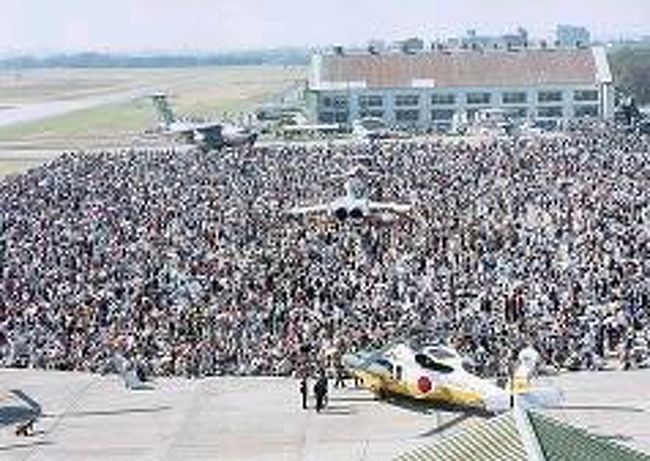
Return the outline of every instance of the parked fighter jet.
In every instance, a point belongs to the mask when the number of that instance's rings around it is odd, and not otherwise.
[[[384,213],[393,213],[402,214],[406,213],[411,209],[411,205],[391,202],[376,202],[371,200],[368,196],[367,185],[363,177],[363,170],[359,167],[354,167],[347,175],[344,185],[345,195],[339,197],[328,203],[324,203],[315,205],[296,207],[289,210],[288,213],[292,215],[302,215],[316,213],[324,213],[341,221],[351,218],[357,220],[366,218],[372,215]]]
[[[202,123],[181,121],[177,119],[170,106],[164,93],[155,93],[151,97],[159,117],[159,128],[165,134],[180,137],[189,143],[198,145],[202,148],[208,150],[245,145],[253,145],[257,138],[257,134],[249,129],[219,122],[208,122]]]
[[[343,355],[343,364],[352,375],[361,380],[363,386],[382,398],[394,395],[428,402],[471,408],[478,408],[493,412],[504,411],[510,408],[511,398],[516,399],[521,406],[553,406],[560,403],[562,397],[557,389],[534,387],[531,381],[536,360],[529,351],[520,354],[518,367],[510,383],[503,389],[488,381],[470,373],[463,368],[462,359],[455,350],[445,347],[427,347],[416,350],[404,343],[398,343],[378,351]]]

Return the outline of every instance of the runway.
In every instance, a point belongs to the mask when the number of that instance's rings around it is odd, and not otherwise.
[[[80,373],[50,372],[27,370],[0,370],[0,387],[6,398],[0,400],[0,459],[7,460],[250,460],[387,460],[473,422],[481,416],[450,412],[420,412],[375,400],[366,391],[348,388],[344,390],[332,389],[329,408],[322,413],[301,409],[297,381],[283,378],[212,378],[200,380],[158,379],[154,391],[127,391],[116,376],[104,377]],[[567,409],[551,411],[556,416],[645,451],[650,451],[650,389],[645,385],[650,377],[650,370],[624,372],[578,373],[566,374],[554,380],[563,390],[567,398]],[[10,389],[21,389],[42,406],[44,415],[36,425],[36,434],[32,437],[15,437],[13,424],[7,425],[2,408],[21,404],[6,395]]]
[[[66,114],[70,112],[87,109],[104,105],[113,104],[144,96],[152,92],[152,88],[123,91],[109,94],[97,95],[70,100],[61,100],[47,101],[35,103],[28,103],[7,108],[0,112],[0,127],[22,123],[35,121]]]

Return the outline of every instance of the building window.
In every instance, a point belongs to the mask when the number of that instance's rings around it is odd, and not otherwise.
[[[375,118],[383,118],[384,116],[384,111],[382,110],[361,110],[359,114],[360,118],[366,118],[370,117]]]
[[[481,92],[477,93],[467,93],[467,104],[489,104],[491,100],[491,94],[486,92]]]
[[[318,119],[319,123],[348,123],[349,115],[347,111],[321,111],[318,115]]]
[[[558,127],[558,120],[551,119],[548,119],[544,120],[536,121],[535,126],[540,128],[543,130],[551,131],[557,129]]]
[[[420,111],[416,109],[406,109],[402,110],[395,110],[395,118],[398,123],[408,122],[409,123],[418,122],[420,117]]]
[[[379,95],[360,95],[358,98],[358,103],[361,108],[372,107],[379,107],[383,106],[383,97]]]
[[[398,106],[417,106],[419,103],[419,95],[415,95],[411,94],[413,95],[396,95],[395,98],[395,105]]]
[[[562,92],[560,91],[540,91],[538,94],[538,102],[542,103],[549,102],[555,102],[562,101],[563,97],[562,96]]]
[[[505,111],[505,113],[508,117],[513,118],[526,118],[528,114],[528,109],[525,107],[508,107]]]
[[[575,101],[598,101],[599,95],[598,90],[575,90],[573,96]]]
[[[335,112],[334,119],[335,123],[347,123],[349,118],[348,112]]]
[[[431,111],[431,119],[435,121],[437,121],[444,120],[442,121],[450,120],[453,118],[455,110],[451,109],[436,109]]]
[[[539,107],[537,110],[537,116],[545,118],[558,118],[563,116],[563,111],[561,106],[551,106],[549,107]]]
[[[334,123],[334,113],[332,112],[319,112],[318,117],[318,119],[319,123]]]
[[[336,109],[347,109],[348,107],[348,98],[345,96],[338,96],[334,98],[333,99],[333,105],[332,107]]]
[[[347,109],[348,105],[348,97],[341,95],[334,96],[323,96],[321,100],[321,104],[323,108],[342,109]]]
[[[575,106],[574,113],[575,117],[599,117],[599,109],[597,105],[581,105],[579,106]]]
[[[505,104],[519,104],[527,102],[527,96],[526,92],[504,92],[502,95],[502,102]]]
[[[433,94],[431,97],[431,105],[442,105],[455,104],[456,100],[455,94],[451,93],[442,93],[438,94]]]

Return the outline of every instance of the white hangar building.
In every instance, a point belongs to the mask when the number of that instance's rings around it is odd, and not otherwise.
[[[312,55],[307,95],[313,122],[351,124],[354,120],[365,117],[379,117],[392,127],[427,129],[448,129],[455,118],[462,117],[466,120],[472,120],[480,109],[500,108],[511,117],[532,120],[551,125],[561,120],[586,117],[612,118],[614,110],[612,76],[604,49],[599,47],[589,48],[550,48],[501,50],[439,50],[413,53],[397,52],[380,53],[374,52],[348,53],[339,48],[336,52]]]

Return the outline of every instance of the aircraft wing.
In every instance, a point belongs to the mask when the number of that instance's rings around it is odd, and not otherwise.
[[[406,213],[411,210],[411,205],[394,203],[395,202],[369,202],[368,208],[372,211],[388,211],[398,213]]]
[[[174,124],[170,125],[169,130],[170,132],[178,134],[188,134],[198,132],[204,133],[205,132],[210,132],[217,131],[221,132],[222,126],[220,123],[209,122],[207,123],[197,123],[175,122]]]
[[[223,127],[220,123],[202,123],[194,126],[194,130],[201,132],[208,132],[217,131],[221,132]]]
[[[323,213],[328,211],[329,206],[325,204],[320,204],[316,205],[300,207],[295,207],[287,211],[291,215],[303,215],[308,214]]]

